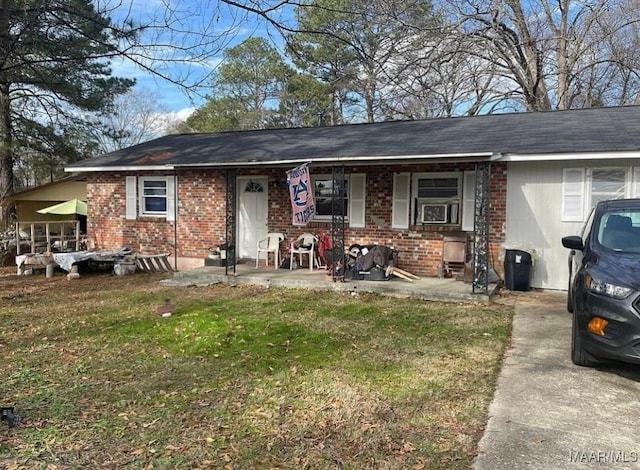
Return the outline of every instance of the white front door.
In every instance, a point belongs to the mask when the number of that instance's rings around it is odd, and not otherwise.
[[[238,258],[245,258],[255,259],[257,256],[257,242],[262,239],[266,238],[268,229],[267,225],[268,221],[267,217],[268,203],[268,178],[264,177],[238,177],[238,209],[237,240]]]

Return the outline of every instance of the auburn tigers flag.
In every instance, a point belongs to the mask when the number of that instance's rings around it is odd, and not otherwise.
[[[292,222],[294,226],[304,226],[312,219],[315,212],[315,205],[312,188],[312,184],[307,164],[306,163],[291,170],[287,170],[287,181],[289,189],[293,214]]]

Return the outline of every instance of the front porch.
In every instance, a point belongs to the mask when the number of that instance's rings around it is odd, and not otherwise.
[[[172,278],[161,282],[167,285],[195,285],[200,286],[226,282],[233,285],[244,284],[261,285],[267,287],[274,286],[294,288],[321,289],[340,291],[357,294],[359,292],[372,292],[387,295],[417,298],[425,300],[457,302],[489,302],[497,288],[497,284],[489,284],[487,292],[480,288],[474,293],[471,283],[460,281],[453,278],[422,277],[412,282],[393,276],[388,281],[371,281],[361,280],[333,281],[329,273],[321,269],[310,270],[306,268],[301,268],[292,270],[261,266],[257,269],[252,262],[238,262],[234,273],[233,268],[207,266],[174,273]]]

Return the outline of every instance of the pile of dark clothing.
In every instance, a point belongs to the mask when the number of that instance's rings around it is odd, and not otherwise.
[[[388,280],[390,276],[387,273],[386,267],[395,266],[397,259],[398,251],[388,247],[379,245],[352,245],[348,250],[351,255],[347,265],[347,269],[345,273],[345,279],[356,280]]]

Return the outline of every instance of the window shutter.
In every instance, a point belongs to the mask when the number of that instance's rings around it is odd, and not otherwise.
[[[634,198],[640,198],[640,167],[633,167],[633,178],[631,192],[631,197]]]
[[[563,171],[562,194],[562,221],[569,222],[582,222],[584,218],[585,180],[585,168],[565,168]]]
[[[136,176],[127,176],[125,184],[126,198],[126,213],[125,218],[131,220],[135,220],[136,218],[137,201],[136,186]]]
[[[462,210],[462,220],[461,227],[462,231],[474,231],[475,227],[475,196],[476,176],[475,171],[465,171],[463,179]]]
[[[167,176],[166,186],[167,184],[167,202],[166,206],[167,210],[166,219],[168,221],[176,221],[176,203],[175,199],[176,191],[175,183],[176,179],[173,175]]]
[[[365,221],[366,175],[364,174],[351,174],[349,182],[349,226],[353,228],[361,228],[365,227]]]
[[[395,173],[393,177],[393,190],[392,213],[392,228],[402,229],[406,229],[409,227],[410,193],[410,173]]]

